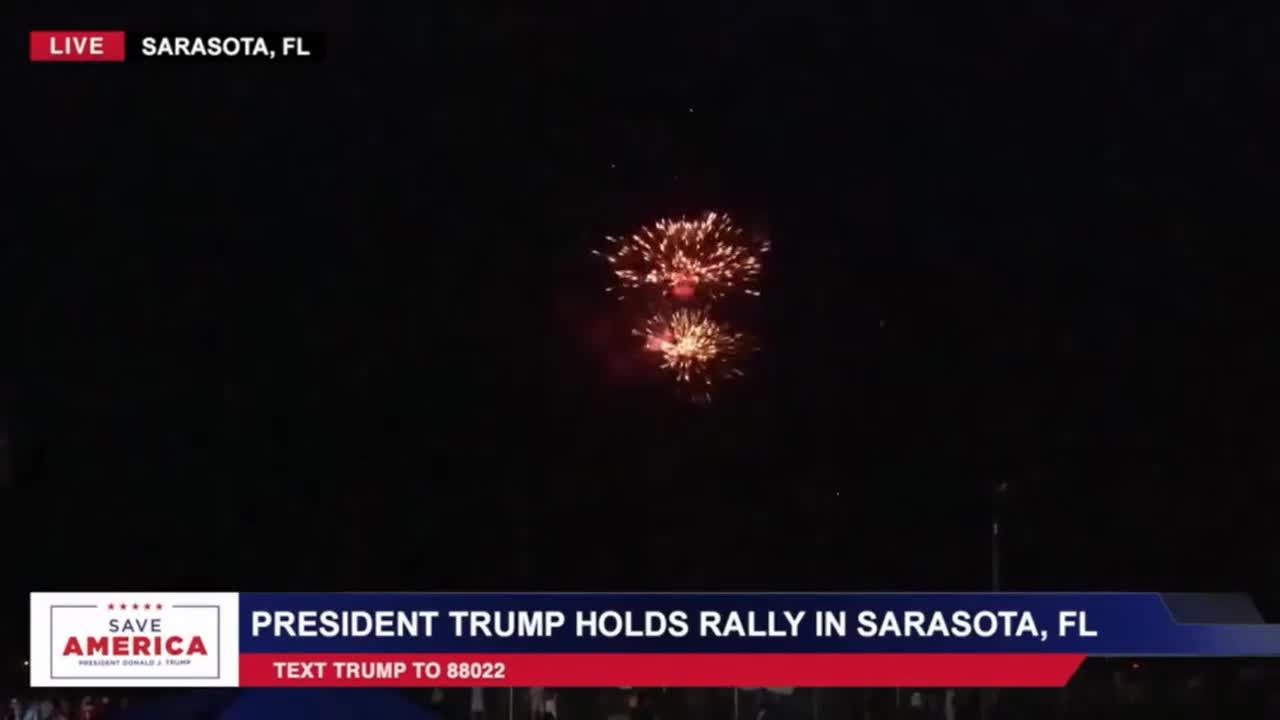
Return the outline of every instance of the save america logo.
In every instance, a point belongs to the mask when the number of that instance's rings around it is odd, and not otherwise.
[[[161,612],[165,608],[162,603],[107,603],[108,612],[119,610],[120,616],[106,620],[105,633],[99,635],[69,636],[62,651],[62,656],[83,658],[81,665],[108,667],[113,666],[154,666],[161,663],[167,666],[190,666],[194,656],[209,656],[204,638],[198,633],[189,635],[164,631]],[[202,606],[176,606],[170,610],[219,610]],[[55,609],[67,610],[76,608],[64,607]]]
[[[153,595],[77,593],[73,594],[32,594],[32,685],[40,678],[54,684],[69,680],[84,684],[101,684],[105,681],[119,681],[137,685],[139,681],[175,681],[179,684],[203,681],[216,685],[235,678],[225,678],[223,658],[228,651],[234,659],[236,649],[223,647],[227,629],[234,633],[237,607],[222,594],[212,595],[161,594]]]

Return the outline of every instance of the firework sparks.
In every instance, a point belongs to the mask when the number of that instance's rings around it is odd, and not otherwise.
[[[743,337],[710,319],[704,311],[679,309],[669,314],[658,313],[652,316],[636,334],[645,338],[645,349],[661,354],[663,368],[672,372],[677,381],[696,394],[709,398],[710,387],[718,380],[741,375],[734,363],[743,346]]]
[[[696,220],[662,220],[626,239],[608,238],[616,248],[614,253],[604,255],[611,265],[619,287],[624,290],[657,289],[678,301],[689,301],[700,295],[709,300],[720,298],[732,292],[760,295],[756,287],[762,267],[761,256],[769,250],[768,242],[753,242],[724,215],[712,212]]]

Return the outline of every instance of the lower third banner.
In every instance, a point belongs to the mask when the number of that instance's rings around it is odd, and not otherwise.
[[[850,595],[498,594],[32,593],[30,678],[32,686],[480,687],[1061,687],[1088,656],[1280,657],[1280,626],[1264,624],[1247,598],[1233,596],[1134,594],[1000,594]]]

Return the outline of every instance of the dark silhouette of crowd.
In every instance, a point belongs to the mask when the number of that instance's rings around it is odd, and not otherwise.
[[[27,692],[8,696],[2,720],[119,720],[124,717],[129,705],[128,697],[92,694],[25,691]]]
[[[1163,720],[1280,720],[1280,664],[1239,661],[1141,663],[1129,661],[1092,660],[1064,689],[953,690],[933,688],[861,689],[519,689],[423,689],[407,694],[442,720],[734,720],[1012,720],[1156,718]],[[26,690],[9,695],[1,720],[127,720],[130,700],[123,696],[97,693]],[[135,695],[135,705],[145,708],[147,696]]]

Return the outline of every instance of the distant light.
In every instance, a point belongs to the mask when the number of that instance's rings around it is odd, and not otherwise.
[[[23,662],[23,666],[25,667],[29,667],[29,660],[24,660]]]
[[[689,113],[693,113],[695,108],[689,107],[688,110]]]

